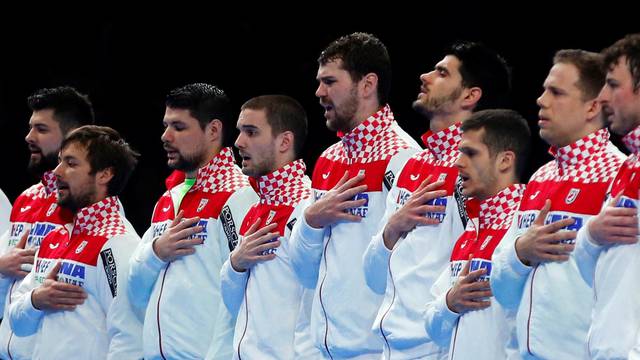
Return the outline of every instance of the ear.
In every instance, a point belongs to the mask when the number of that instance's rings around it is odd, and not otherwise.
[[[109,167],[104,169],[97,172],[96,173],[95,178],[98,185],[104,186],[106,187],[113,177],[114,176],[114,172],[112,167]]]
[[[595,98],[595,99],[587,101],[585,104],[586,112],[586,118],[590,121],[594,120],[595,119],[599,121],[603,118],[600,115],[602,107],[601,103],[599,100],[599,98]]]
[[[222,142],[223,132],[223,125],[221,120],[217,119],[212,119],[207,125],[204,130],[207,137],[208,137],[209,141],[214,142],[218,141]]]
[[[293,154],[294,150],[294,134],[290,131],[285,131],[278,135],[277,136],[276,141],[277,151],[283,154],[289,152]]]
[[[516,160],[516,156],[514,152],[510,150],[506,150],[499,153],[496,157],[496,163],[498,170],[502,173],[513,171],[515,175]]]
[[[482,89],[479,87],[472,87],[470,88],[465,88],[463,91],[463,97],[461,107],[466,110],[472,110],[477,104],[482,96]]]
[[[378,76],[374,73],[368,73],[360,80],[359,85],[363,98],[368,98],[373,96],[377,96],[378,82]]]

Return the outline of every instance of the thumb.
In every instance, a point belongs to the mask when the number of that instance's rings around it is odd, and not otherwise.
[[[57,281],[57,275],[59,271],[61,266],[61,262],[59,261],[58,260],[47,276],[46,279]]]
[[[30,231],[27,230],[26,232],[25,230],[21,238],[17,244],[16,244],[15,248],[22,249],[24,249],[26,244],[27,239]]]
[[[534,222],[535,225],[539,225],[540,226],[544,225],[544,222],[550,210],[551,204],[551,200],[547,198],[543,207],[540,211]]]

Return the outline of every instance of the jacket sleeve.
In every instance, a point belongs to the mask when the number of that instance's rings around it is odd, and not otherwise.
[[[446,303],[446,297],[451,287],[450,282],[451,277],[449,268],[445,268],[432,287],[430,293],[432,301],[427,303],[423,316],[425,323],[425,329],[430,338],[437,344],[442,347],[448,347],[451,340],[451,335],[456,325],[460,315],[450,310]]]
[[[222,266],[220,274],[222,299],[228,311],[235,317],[239,310],[243,300],[244,293],[249,275],[249,270],[242,272],[235,271],[230,263],[230,258]]]
[[[129,297],[129,300],[134,307],[140,311],[145,311],[155,284],[161,271],[167,264],[156,255],[152,246],[156,238],[153,238],[153,228],[149,228],[135,249],[129,261],[128,277],[124,288]]]
[[[119,235],[112,238],[103,245],[97,261],[97,297],[106,316],[106,325],[109,338],[109,344],[108,359],[143,359],[142,346],[142,324],[144,316],[144,312],[138,309],[137,311],[132,307],[126,292],[130,257],[140,240],[137,235],[129,233],[123,235]]]
[[[2,190],[0,188],[0,234],[5,232],[5,231],[9,230],[10,222],[10,215],[12,208],[11,203]]]
[[[520,303],[526,281],[533,268],[522,263],[518,257],[515,248],[515,243],[518,237],[527,229],[518,232],[517,225],[518,213],[512,218],[514,222],[495,250],[492,259],[492,273],[490,279],[490,285],[493,293],[497,301],[507,310],[513,310],[517,309]]]
[[[598,259],[603,249],[603,247],[594,243],[589,232],[588,221],[586,225],[581,227],[577,234],[576,241],[576,245],[573,252],[571,254],[574,258],[582,279],[592,288],[595,275],[595,270]]]
[[[299,206],[302,210],[299,218],[292,230],[290,240],[290,257],[293,268],[302,285],[306,288],[310,289],[315,288],[319,274],[320,263],[322,256],[325,233],[329,229],[325,228],[316,229],[307,224],[304,213],[307,207],[309,207],[314,201],[312,196]]]
[[[36,333],[44,316],[45,312],[37,309],[33,305],[31,300],[33,290],[42,284],[37,279],[36,275],[38,256],[36,254],[31,272],[25,277],[16,291],[11,295],[11,305],[9,309],[9,319],[12,329],[17,336],[28,336]],[[55,262],[49,262],[47,269],[42,272],[48,274],[55,264]],[[46,277],[46,275],[41,276]]]

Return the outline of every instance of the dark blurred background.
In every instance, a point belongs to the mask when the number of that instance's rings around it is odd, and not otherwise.
[[[164,190],[164,178],[170,173],[160,141],[165,94],[171,89],[192,82],[209,82],[222,87],[230,96],[236,108],[253,96],[278,93],[293,96],[306,108],[310,125],[305,157],[310,172],[317,156],[338,138],[325,128],[323,113],[314,95],[316,87],[317,56],[322,49],[337,37],[356,31],[372,32],[387,45],[393,65],[393,85],[390,103],[398,121],[416,140],[428,127],[427,121],[412,111],[411,104],[418,92],[420,74],[429,71],[443,57],[442,49],[454,39],[482,41],[502,54],[513,68],[513,87],[512,106],[529,120],[534,136],[534,148],[527,177],[549,158],[546,145],[537,136],[537,107],[535,103],[555,51],[564,48],[580,48],[598,52],[627,33],[639,31],[632,21],[623,21],[619,16],[625,9],[617,10],[615,16],[606,14],[612,9],[593,8],[590,16],[535,10],[502,8],[498,11],[460,7],[445,9],[434,4],[433,9],[376,9],[373,13],[344,14],[338,8],[318,10],[314,15],[283,15],[295,9],[273,15],[254,11],[254,15],[239,13],[220,14],[195,19],[193,15],[170,13],[161,16],[145,14],[120,20],[62,19],[51,16],[16,19],[0,24],[0,35],[2,60],[0,74],[0,126],[2,157],[0,187],[12,201],[23,190],[35,181],[26,171],[28,151],[24,141],[30,115],[25,99],[38,88],[70,85],[89,95],[94,105],[98,123],[115,127],[143,156],[122,198],[129,219],[141,235],[147,229],[154,203]],[[5,21],[13,15],[5,13]]]

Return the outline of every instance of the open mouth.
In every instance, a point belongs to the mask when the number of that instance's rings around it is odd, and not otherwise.
[[[63,191],[67,191],[69,190],[69,186],[68,184],[64,182],[58,181],[56,184],[58,191],[59,192]]]

